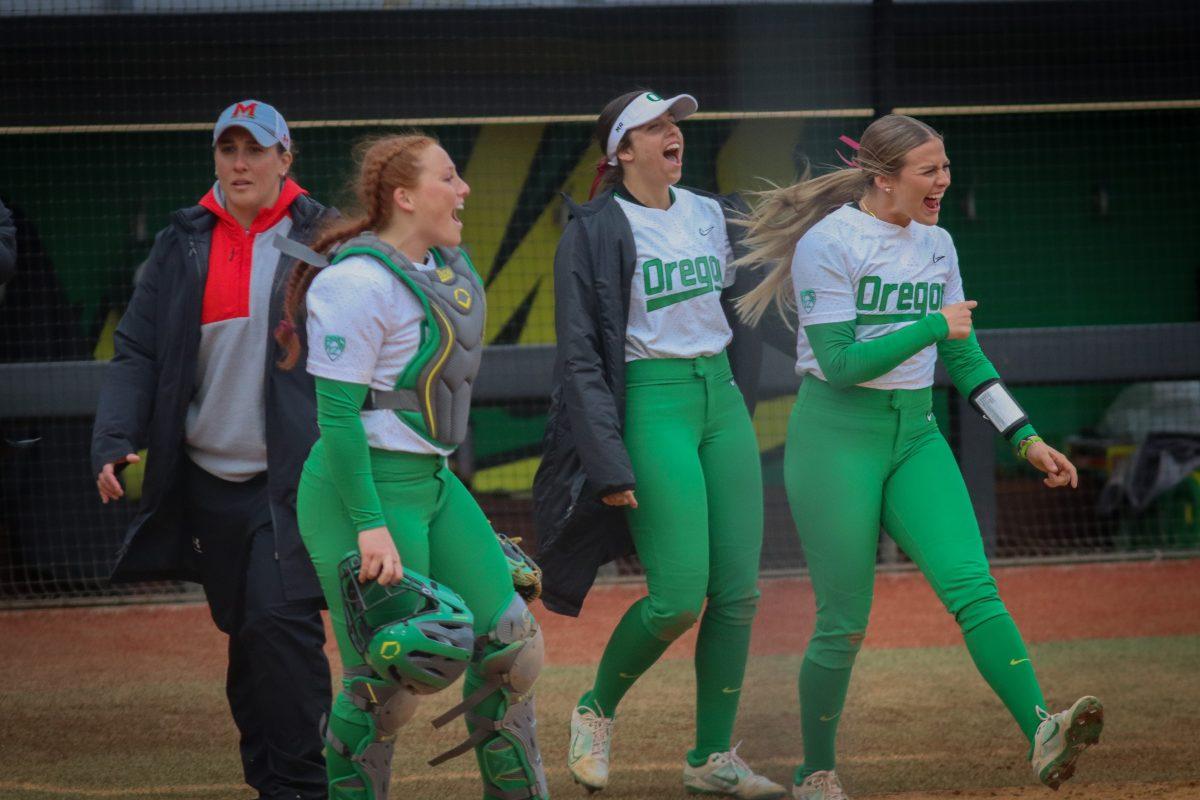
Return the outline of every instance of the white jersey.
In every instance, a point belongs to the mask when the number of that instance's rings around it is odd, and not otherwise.
[[[308,312],[307,329],[309,348],[307,371],[314,376],[350,383],[369,385],[373,389],[389,391],[394,389],[398,377],[416,354],[419,347],[424,311],[415,294],[385,266],[372,257],[356,254],[320,271],[312,283],[306,298]],[[394,410],[362,410],[361,416],[370,448],[415,453],[448,455],[451,451],[436,447],[399,419]],[[433,270],[436,266],[431,260],[415,266],[424,271]]]
[[[625,360],[710,356],[722,352],[733,337],[720,303],[720,292],[733,283],[732,256],[723,210],[716,201],[682,189],[672,189],[674,200],[666,211],[647,207],[619,196],[615,197],[631,226],[637,250],[626,332]]]
[[[813,374],[824,379],[805,332],[804,325],[856,321],[856,341],[872,340],[904,327],[949,304],[961,302],[964,297],[957,256],[951,237],[944,229],[912,222],[904,228],[875,218],[847,204],[815,224],[797,243],[792,264],[792,277],[799,317],[796,370],[798,375]],[[937,354],[934,346],[926,347],[884,375],[859,385],[880,389],[919,389],[932,385]]]

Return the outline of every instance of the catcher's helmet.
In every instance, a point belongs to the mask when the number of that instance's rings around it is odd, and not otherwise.
[[[431,694],[449,686],[465,671],[472,656],[474,641],[473,616],[460,596],[448,587],[407,570],[397,584],[384,587],[373,580],[361,585],[357,577],[362,562],[356,551],[342,560],[339,568],[348,634],[352,644],[376,673],[419,694]]]

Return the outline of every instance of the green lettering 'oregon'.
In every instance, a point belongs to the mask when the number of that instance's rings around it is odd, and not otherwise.
[[[692,287],[696,285],[694,262],[690,259],[681,259],[679,263],[680,275],[680,282],[682,286]]]
[[[878,276],[871,275],[865,277],[860,281],[857,296],[857,309],[861,311],[867,311],[874,310],[878,305],[880,288],[882,281]]]
[[[888,297],[898,289],[898,284],[887,283],[883,285],[881,294],[880,305],[880,310],[886,310],[888,306]]]
[[[712,284],[708,258],[704,256],[700,256],[695,259],[695,266],[697,278],[701,284],[710,288]]]
[[[645,292],[647,296],[659,293],[663,290],[664,286],[663,265],[661,259],[651,259],[643,263],[643,273]]]
[[[720,293],[722,286],[720,260],[712,255],[703,255],[664,263],[661,259],[656,258],[645,261],[642,266],[644,288],[647,300],[646,311],[652,311],[714,291]],[[675,292],[677,276],[680,291]]]
[[[859,312],[855,321],[860,325],[882,325],[919,320],[927,314],[941,309],[944,295],[944,284],[923,282],[884,283],[879,276],[869,275],[859,280],[856,296],[856,307]]]

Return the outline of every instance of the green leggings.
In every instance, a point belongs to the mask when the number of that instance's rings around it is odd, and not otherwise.
[[[785,455],[785,484],[813,585],[817,609],[815,629],[806,651],[800,678],[801,712],[806,762],[796,775],[834,767],[833,743],[853,663],[864,637],[872,601],[878,539],[881,525],[921,570],[944,605],[958,622],[979,671],[1009,709],[1028,739],[1038,725],[1037,708],[1045,705],[1025,647],[991,577],[970,499],[955,460],[934,419],[930,390],[875,390],[856,386],[839,390],[810,375],[802,382],[790,420]]]
[[[510,572],[492,528],[476,501],[439,456],[370,450],[372,476],[381,501],[387,525],[405,567],[453,588],[464,600],[474,616],[476,637],[487,633],[515,595]],[[330,611],[331,622],[345,669],[359,667],[365,663],[348,638],[337,568],[344,555],[357,549],[357,532],[330,478],[323,444],[318,440],[305,465],[299,486],[298,515],[302,537],[311,557]],[[343,729],[336,732],[345,740],[352,739],[356,728],[368,729],[367,717],[343,690],[335,701],[331,719]],[[326,750],[331,786],[354,777],[353,765],[332,750]],[[501,693],[495,693],[476,709],[480,714],[496,718],[503,713]],[[463,687],[464,697],[484,683],[477,666],[473,661]],[[477,747],[477,759],[484,770],[483,758]]]
[[[757,580],[763,528],[762,482],[758,443],[742,396],[734,381],[724,353],[707,358],[638,360],[628,363],[624,441],[634,470],[638,508],[627,511],[632,534],[646,576],[648,594],[629,609],[615,631],[602,658],[593,689],[583,700],[610,716],[634,681],[660,657],[669,644],[702,618],[694,657],[697,681],[696,749],[689,755],[695,763],[729,749],[758,597]]]

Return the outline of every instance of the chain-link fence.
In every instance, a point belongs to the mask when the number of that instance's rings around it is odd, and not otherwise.
[[[565,219],[560,193],[585,198],[599,152],[591,139],[593,118],[607,99],[636,86],[697,95],[702,111],[683,125],[687,148],[683,184],[706,189],[751,190],[835,163],[839,134],[857,136],[873,116],[895,110],[919,116],[944,133],[955,179],[940,223],[954,235],[983,343],[1045,437],[1080,463],[1083,485],[1075,492],[1049,492],[995,440],[980,436],[951,390],[939,390],[938,415],[963,464],[993,555],[1023,557],[1195,550],[1200,542],[1200,479],[1194,470],[1200,434],[1200,228],[1193,220],[1200,166],[1192,153],[1200,123],[1200,61],[1194,54],[1200,7],[1190,2],[546,2],[365,2],[170,0],[0,0],[0,196],[16,217],[19,271],[0,298],[0,592],[9,601],[110,596],[106,578],[133,504],[98,504],[88,461],[91,418],[102,363],[148,247],[172,210],[194,204],[212,183],[211,123],[227,104],[251,96],[272,103],[289,119],[297,148],[295,176],[317,199],[345,207],[353,144],[369,135],[414,127],[437,135],[473,188],[464,217],[466,245],[488,286],[488,351],[473,418],[473,438],[458,464],[498,527],[532,538],[529,491],[543,432],[553,329],[552,256]],[[756,418],[767,483],[766,569],[803,565],[782,490],[781,451],[795,380],[785,357],[770,363]],[[141,473],[130,468],[125,476],[136,501]],[[175,589],[135,586],[134,595]]]

